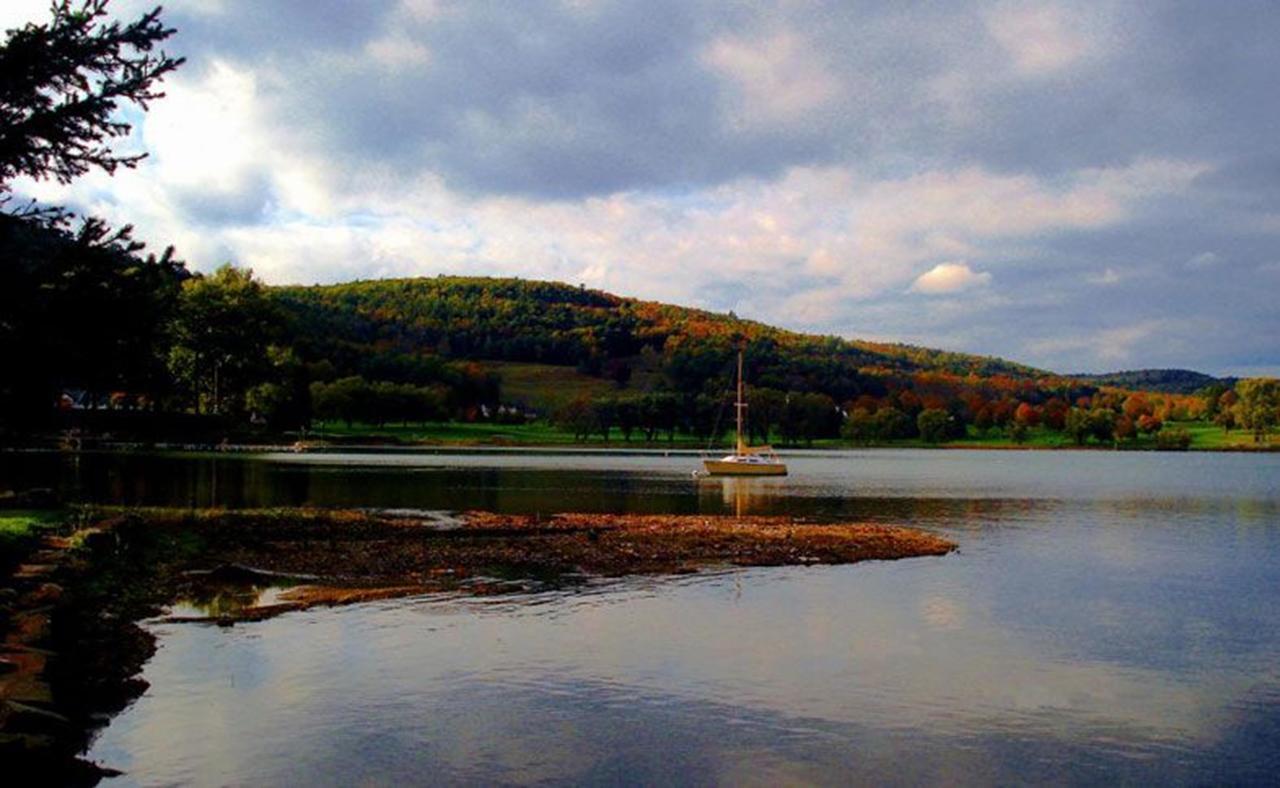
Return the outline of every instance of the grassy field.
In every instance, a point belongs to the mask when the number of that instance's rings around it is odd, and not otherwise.
[[[485,363],[484,367],[501,375],[501,388],[503,401],[519,403],[535,410],[541,415],[550,415],[577,398],[584,397],[590,398],[606,396],[618,390],[611,382],[584,374],[572,367],[495,361]]]
[[[1271,434],[1263,444],[1255,442],[1251,433],[1245,430],[1237,429],[1227,433],[1219,426],[1209,422],[1183,422],[1177,425],[1186,428],[1193,438],[1192,449],[1235,450],[1280,449],[1280,434]]]

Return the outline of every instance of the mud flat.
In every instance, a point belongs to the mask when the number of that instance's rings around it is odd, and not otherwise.
[[[208,566],[239,569],[254,586],[293,586],[272,597],[269,605],[226,606],[215,618],[254,618],[318,604],[338,604],[441,590],[493,593],[528,582],[553,583],[594,576],[688,573],[715,566],[765,566],[831,564],[943,555],[955,549],[955,544],[934,534],[914,529],[855,523],[812,523],[785,517],[559,514],[546,517],[470,512],[446,520],[348,512],[308,512],[148,517],[151,526],[196,535],[204,546],[198,560]],[[217,580],[217,570],[209,579],[193,573],[176,579],[177,593],[193,598],[209,597],[208,579]]]

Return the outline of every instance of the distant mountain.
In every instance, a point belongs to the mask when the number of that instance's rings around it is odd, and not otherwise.
[[[1166,393],[1191,394],[1213,384],[1219,384],[1229,387],[1233,387],[1238,378],[1218,378],[1196,371],[1181,369],[1142,369],[1100,374],[1077,374],[1068,376],[1098,386],[1107,386],[1135,390],[1142,390]]]
[[[680,390],[699,391],[709,378],[724,374],[740,338],[747,341],[747,362],[754,382],[783,390],[825,391],[838,399],[883,386],[886,378],[932,372],[983,378],[1001,376],[1027,382],[1053,376],[1048,373],[1001,359],[891,343],[878,343],[798,333],[720,313],[634,299],[561,283],[515,278],[444,277],[364,281],[334,285],[274,287],[270,292],[290,317],[295,340],[307,360],[327,359],[343,370],[355,370],[373,379],[387,379],[390,370],[430,358],[459,361],[502,361],[573,366],[590,374],[613,378],[623,366],[641,373],[659,370]]]

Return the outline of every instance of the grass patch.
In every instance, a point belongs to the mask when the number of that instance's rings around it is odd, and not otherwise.
[[[23,557],[33,549],[41,532],[56,528],[63,522],[64,514],[61,510],[1,510],[0,515],[0,577],[6,577],[11,568],[22,561]]]
[[[61,523],[64,513],[60,510],[8,510],[0,513],[0,542],[18,540],[34,537],[38,535],[39,531],[55,527]]]

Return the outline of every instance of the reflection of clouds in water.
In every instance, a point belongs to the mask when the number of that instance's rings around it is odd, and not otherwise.
[[[869,731],[880,727],[936,742],[1016,735],[1051,753],[1110,737],[1117,753],[1149,755],[1164,746],[1211,746],[1229,727],[1259,681],[1205,654],[1204,673],[1193,681],[1161,669],[1068,657],[1032,633],[1011,629],[954,597],[952,570],[964,570],[960,557],[833,568],[756,569],[697,579],[613,583],[585,594],[540,594],[526,607],[512,597],[501,602],[408,600],[338,610],[310,611],[228,629],[164,626],[161,652],[147,669],[154,689],[110,728],[94,755],[123,765],[131,753],[142,774],[180,753],[193,773],[233,783],[248,763],[272,773],[271,752],[299,753],[312,764],[338,757],[375,758],[365,767],[385,777],[379,752],[417,752],[456,777],[505,780],[576,779],[623,752],[642,760],[644,742],[661,747],[665,725],[686,725],[685,755],[712,759],[728,780],[743,777],[737,749],[761,781],[810,779],[805,764],[817,730],[834,752],[820,760],[830,769],[869,746],[896,758],[905,742],[885,743]],[[355,738],[329,755],[314,750],[336,731]],[[944,758],[930,761],[929,776],[940,776]],[[734,581],[741,580],[742,600],[733,600]]]
[[[961,628],[964,623],[964,608],[959,602],[951,598],[935,595],[923,597],[920,604],[921,614],[925,622],[934,629],[943,630],[955,630]]]

